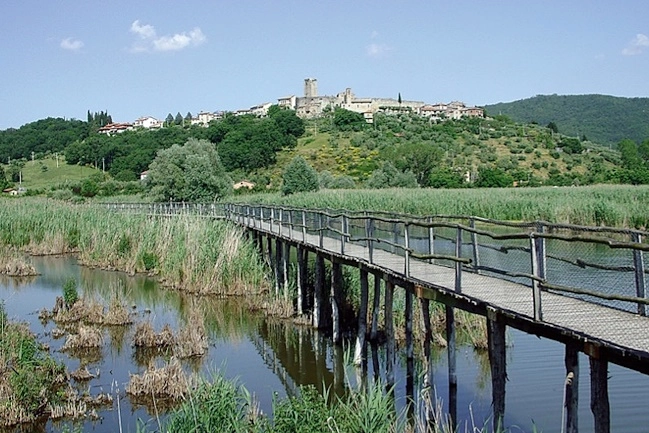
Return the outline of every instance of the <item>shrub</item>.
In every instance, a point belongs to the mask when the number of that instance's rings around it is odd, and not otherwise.
[[[318,191],[319,189],[319,184],[318,175],[315,169],[308,164],[305,159],[300,156],[297,156],[287,165],[284,171],[283,176],[282,192],[284,195],[288,195],[299,192]]]
[[[75,278],[69,278],[65,283],[63,287],[63,295],[65,304],[67,308],[71,308],[78,300],[79,298],[77,290],[77,284]]]

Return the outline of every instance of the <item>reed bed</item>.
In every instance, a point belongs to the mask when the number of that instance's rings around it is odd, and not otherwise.
[[[191,379],[186,375],[177,357],[172,357],[168,363],[162,367],[156,367],[154,359],[151,361],[146,371],[140,375],[131,373],[129,383],[126,388],[126,393],[132,396],[150,398],[168,398],[176,400],[182,398],[189,392],[192,387]]]
[[[60,400],[58,390],[65,382],[65,367],[55,361],[37,341],[26,325],[9,321],[2,303],[0,305],[0,427],[8,427],[23,423],[31,422],[44,415],[47,402],[56,402]]]
[[[263,293],[268,289],[265,266],[251,242],[243,236],[242,230],[226,222],[216,221],[190,216],[167,218],[112,212],[100,205],[76,205],[42,198],[26,198],[19,200],[0,199],[0,245],[10,246],[34,254],[59,254],[77,252],[80,262],[88,266],[134,273],[144,272],[156,275],[166,286],[195,293],[214,295],[237,295]]]
[[[463,215],[511,221],[528,221],[543,220],[551,222],[583,225],[640,228],[649,228],[649,215],[646,211],[649,201],[649,186],[613,185],[596,185],[579,187],[505,188],[475,189],[396,189],[374,190],[324,190],[313,193],[302,193],[285,196],[277,194],[263,194],[240,196],[239,201],[322,209],[374,210],[419,215]]]
[[[175,342],[175,338],[171,328],[167,323],[163,328],[160,333],[156,333],[150,321],[142,322],[137,324],[134,335],[134,347],[151,348],[159,348],[172,347]]]
[[[174,350],[176,355],[180,358],[200,357],[206,354],[208,349],[208,341],[206,331],[204,318],[199,309],[192,306],[187,316],[187,321],[180,331]]]
[[[13,248],[9,248],[0,246],[0,275],[5,275],[15,277],[20,277],[35,276],[39,274],[29,259],[23,254]]]
[[[91,326],[86,326],[80,325],[76,334],[68,334],[66,341],[61,350],[66,351],[66,350],[87,349],[98,348],[103,346],[103,334],[101,329]]]

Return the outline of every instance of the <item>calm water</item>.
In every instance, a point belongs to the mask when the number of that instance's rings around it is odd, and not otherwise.
[[[104,346],[93,358],[81,360],[61,351],[65,338],[54,340],[50,334],[55,325],[51,322],[44,326],[36,317],[42,308],[52,308],[64,282],[71,277],[77,278],[82,295],[107,300],[116,292],[132,308],[135,321],[151,320],[157,331],[167,322],[176,329],[181,326],[189,308],[200,308],[205,314],[210,343],[208,356],[184,364],[188,371],[198,371],[208,375],[217,371],[229,378],[236,378],[254,393],[264,413],[270,413],[273,395],[293,394],[299,385],[331,386],[336,394],[343,393],[347,384],[354,384],[363,379],[345,358],[344,350],[332,347],[328,340],[312,330],[270,321],[251,313],[234,301],[194,299],[161,289],[153,280],[143,277],[131,277],[121,273],[100,271],[77,266],[73,258],[44,257],[32,259],[41,276],[28,280],[0,279],[0,295],[11,318],[27,321],[40,340],[50,344],[53,356],[65,362],[71,372],[84,361],[91,372],[100,371],[100,376],[79,388],[92,394],[108,392],[119,398],[123,432],[135,432],[137,419],[148,422],[152,430],[157,426],[154,413],[131,401],[124,391],[131,373],[142,373],[150,359],[132,347],[134,326],[106,329],[104,333]],[[560,431],[564,379],[563,346],[555,342],[527,335],[511,329],[507,331],[509,342],[506,423],[514,431],[531,431],[534,425],[544,432]],[[649,423],[649,377],[611,364],[609,375],[612,431],[645,432]],[[486,357],[468,347],[458,349],[458,418],[480,427],[490,415],[490,382]],[[582,355],[580,389],[580,429],[591,432],[593,428],[589,405],[588,359]],[[112,410],[99,411],[100,421],[85,421],[84,431],[117,432],[120,415],[115,399]],[[448,400],[447,353],[436,348],[434,374],[436,393],[443,400]],[[399,406],[405,401],[406,376],[404,356],[399,356],[396,374],[396,399]],[[369,349],[368,376],[384,376],[383,349],[378,347],[373,358]],[[59,431],[62,425],[49,422],[46,431]],[[420,375],[415,376],[415,391],[420,385]]]

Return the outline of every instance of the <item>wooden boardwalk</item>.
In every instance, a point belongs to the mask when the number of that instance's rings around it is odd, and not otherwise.
[[[303,245],[312,250],[326,253],[348,262],[361,264],[369,268],[385,272],[403,283],[410,283],[419,289],[419,296],[435,299],[444,295],[454,298],[460,308],[487,315],[491,312],[499,313],[506,317],[508,326],[564,342],[576,341],[582,344],[582,351],[591,354],[597,354],[600,348],[605,348],[611,361],[645,373],[649,373],[649,317],[642,316],[570,297],[543,291],[542,296],[543,316],[541,321],[534,320],[533,288],[503,279],[470,272],[462,272],[461,294],[455,291],[455,272],[453,268],[410,259],[410,277],[404,275],[405,261],[403,256],[374,248],[371,264],[367,246],[346,242],[341,255],[341,240],[324,236],[320,247],[320,236],[277,226],[264,221],[249,220],[247,227],[280,237],[289,242]]]

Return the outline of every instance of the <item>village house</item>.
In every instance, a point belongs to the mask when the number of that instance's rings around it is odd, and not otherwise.
[[[134,130],[133,124],[129,123],[110,123],[98,129],[98,133],[105,134],[109,136],[129,130]]]
[[[162,128],[164,122],[155,118],[151,116],[145,116],[137,119],[132,125],[137,128],[152,129]]]

